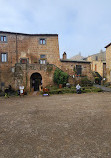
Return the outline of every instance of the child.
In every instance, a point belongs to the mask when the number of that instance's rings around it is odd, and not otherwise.
[[[24,86],[19,86],[20,94],[20,96],[23,96],[24,94]]]

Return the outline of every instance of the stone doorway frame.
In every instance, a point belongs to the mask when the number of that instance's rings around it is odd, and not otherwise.
[[[36,72],[32,73],[32,75],[30,77],[30,91],[40,91],[41,90],[42,82],[42,75],[40,73]]]

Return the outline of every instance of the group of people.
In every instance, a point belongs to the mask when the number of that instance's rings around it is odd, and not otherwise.
[[[24,96],[24,86],[19,86],[19,90],[18,93],[20,96]],[[10,85],[9,86],[9,87],[5,89],[5,97],[9,97],[9,93],[11,90],[12,89]],[[78,83],[76,86],[76,90],[77,94],[81,94],[81,87]]]
[[[5,98],[9,98],[10,93],[11,95],[12,89],[11,85],[10,85],[6,88],[5,89],[4,93],[5,91]],[[24,96],[24,86],[19,86],[18,95],[23,96]]]

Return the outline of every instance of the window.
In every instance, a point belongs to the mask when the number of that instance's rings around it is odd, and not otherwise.
[[[20,61],[21,64],[25,64],[28,63],[28,59],[26,58],[21,58]]]
[[[96,56],[96,61],[98,61],[98,56]]]
[[[3,82],[1,82],[1,87],[4,87],[5,85],[5,83]]]
[[[46,64],[46,60],[40,60],[40,64]]]
[[[7,37],[5,36],[0,36],[0,41],[5,42],[7,41]]]
[[[46,44],[46,40],[44,39],[40,39],[40,43],[41,45],[45,45]]]
[[[44,54],[40,55],[40,64],[46,64],[46,55],[42,55]]]
[[[1,53],[1,62],[7,62],[8,56],[7,58],[7,53]]]
[[[81,75],[82,73],[82,69],[81,65],[76,65],[76,67],[77,75]]]
[[[43,59],[47,57],[44,55],[40,55],[40,59]]]

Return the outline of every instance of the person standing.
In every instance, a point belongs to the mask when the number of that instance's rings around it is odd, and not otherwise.
[[[24,94],[24,86],[19,86],[20,94],[20,96],[23,96]]]
[[[76,86],[76,90],[77,94],[81,94],[81,87],[78,83]]]

